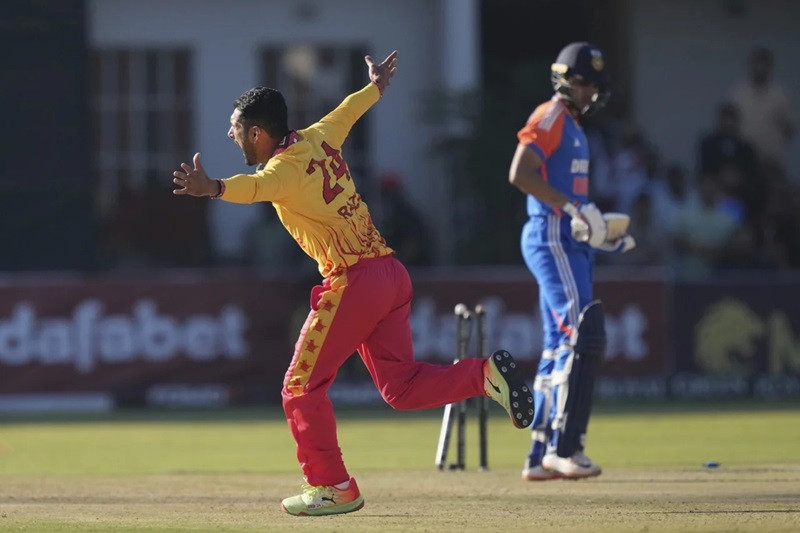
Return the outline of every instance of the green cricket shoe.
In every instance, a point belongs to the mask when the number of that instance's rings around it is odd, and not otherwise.
[[[283,511],[291,515],[300,516],[317,516],[348,513],[359,510],[364,506],[364,502],[354,478],[351,477],[348,489],[339,489],[333,486],[315,486],[304,483],[301,494],[284,499],[281,504]]]
[[[483,370],[484,376],[484,386],[486,395],[497,402],[508,412],[515,427],[522,429],[529,427],[533,419],[533,397],[531,391],[524,382],[515,362],[510,353],[504,350],[499,350],[494,352],[484,364]]]

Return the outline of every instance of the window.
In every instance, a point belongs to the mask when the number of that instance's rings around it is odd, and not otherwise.
[[[96,206],[103,225],[102,246],[104,262],[110,266],[196,266],[205,261],[205,203],[191,199],[175,199],[171,193],[171,176],[178,164],[191,158],[192,133],[191,90],[189,83],[191,54],[185,49],[149,49],[106,49],[93,51],[90,72],[92,95],[93,155],[97,186]]]
[[[317,121],[333,109],[349,94],[364,87],[367,83],[366,68],[364,61],[365,47],[332,47],[305,45],[298,45],[279,48],[268,47],[262,50],[261,61],[260,83],[280,90],[286,98],[289,111],[289,128],[301,129]],[[371,197],[374,190],[374,181],[368,155],[368,117],[357,122],[348,137],[343,150],[343,155],[362,195]]]

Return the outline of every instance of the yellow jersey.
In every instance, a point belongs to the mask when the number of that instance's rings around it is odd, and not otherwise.
[[[380,92],[375,84],[371,83],[363,89],[348,96],[338,107],[316,123],[305,129],[293,132],[283,140],[265,167],[254,174],[239,174],[226,179],[221,199],[235,203],[272,202],[281,222],[303,250],[318,263],[319,270],[323,277],[334,275],[357,263],[363,258],[377,258],[394,253],[374,225],[367,206],[358,193],[346,163],[341,154],[341,147],[355,122],[380,98]]]

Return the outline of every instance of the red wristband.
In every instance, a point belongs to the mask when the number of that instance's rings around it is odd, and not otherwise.
[[[216,199],[221,197],[224,194],[225,190],[225,184],[224,180],[220,179],[216,179],[216,180],[219,185],[219,191],[217,195],[211,196],[212,199]]]

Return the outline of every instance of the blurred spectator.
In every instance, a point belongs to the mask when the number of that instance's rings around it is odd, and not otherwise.
[[[732,100],[741,112],[741,130],[743,137],[752,143],[761,162],[775,162],[783,166],[787,143],[794,133],[795,119],[788,96],[784,89],[773,81],[774,65],[774,58],[771,50],[764,48],[756,48],[751,53],[749,67],[749,77],[734,88],[732,94]]]
[[[614,211],[616,207],[617,188],[613,173],[613,162],[611,156],[611,150],[608,133],[594,116],[587,120],[584,129],[590,149],[590,197],[602,212]]]
[[[740,130],[740,112],[734,103],[726,102],[720,105],[717,110],[715,126],[713,130],[702,137],[699,144],[699,173],[718,172],[727,164],[733,164],[741,168],[743,172],[753,174],[755,169],[755,153],[752,145],[742,138]]]
[[[404,192],[399,174],[392,172],[386,172],[380,177],[381,217],[378,227],[390,247],[395,250],[397,257],[405,264],[411,266],[429,266],[432,261],[432,254],[430,234],[417,207],[408,199]]]
[[[629,125],[622,137],[620,150],[616,153],[613,159],[613,177],[616,187],[617,202],[615,210],[630,214],[634,199],[645,187],[648,183],[647,154],[649,150],[640,129],[634,125]]]
[[[717,257],[716,266],[721,269],[741,269],[774,268],[775,264],[763,251],[759,244],[760,238],[756,229],[753,225],[748,223],[738,226],[733,234]]]
[[[698,153],[699,173],[715,175],[728,195],[736,198],[743,202],[749,219],[754,220],[762,215],[767,195],[767,187],[758,177],[755,152],[751,144],[741,138],[740,129],[739,111],[733,103],[723,103],[718,107],[715,129],[701,138]]]
[[[665,229],[668,233],[672,234],[686,210],[698,210],[700,204],[698,195],[695,189],[688,179],[682,167],[676,164],[668,166],[664,179],[651,181],[648,186],[648,192],[651,198],[654,217]]]
[[[743,224],[748,220],[747,211],[744,198],[744,179],[738,167],[731,165],[726,165],[721,171],[715,174],[711,173],[704,176],[717,182],[720,193],[719,208],[738,223]]]
[[[765,242],[766,254],[771,257],[777,267],[783,269],[800,269],[800,190],[792,188],[784,181],[776,184],[769,199],[765,216]]]
[[[272,204],[268,202],[257,203],[263,212],[263,216],[256,218],[245,232],[245,263],[253,266],[263,273],[268,273],[291,277],[319,277],[317,266],[314,261],[297,246],[294,240],[287,232],[281,223]]]
[[[665,179],[660,158],[656,149],[652,147],[649,147],[644,150],[642,164],[645,181],[644,185],[635,190],[627,192],[623,197],[630,198],[627,202],[627,213],[631,213],[634,208],[635,199],[642,193],[647,193],[654,183],[663,183]]]
[[[697,207],[683,210],[675,228],[676,273],[680,278],[699,279],[705,278],[713,272],[728,243],[740,226],[737,220],[724,211],[721,207],[722,192],[717,181],[705,174],[699,184],[700,202]]]

